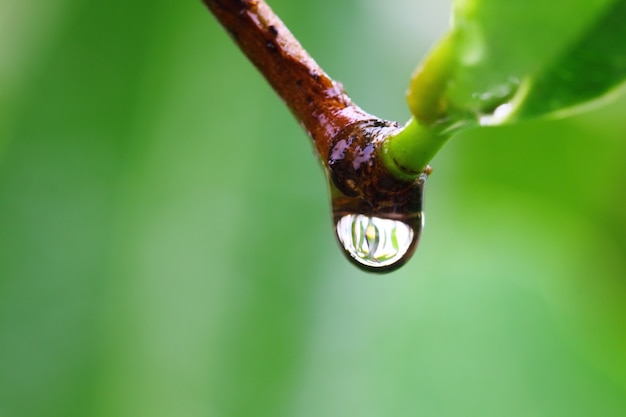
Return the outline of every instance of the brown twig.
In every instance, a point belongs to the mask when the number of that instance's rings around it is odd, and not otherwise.
[[[376,118],[362,110],[352,102],[339,83],[332,80],[307,53],[283,23],[263,0],[202,0],[232,37],[251,62],[255,65],[286,104],[313,140],[320,156],[326,164],[333,138],[344,128],[357,122]]]

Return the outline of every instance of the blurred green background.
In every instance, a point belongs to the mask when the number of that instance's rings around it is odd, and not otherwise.
[[[324,178],[307,137],[279,100],[225,34],[200,2],[59,0],[47,2],[0,0],[0,417],[52,416],[371,417],[384,416],[625,416],[626,407],[626,100],[572,119],[466,132],[449,143],[432,163],[435,170],[426,189],[426,227],[415,259],[398,272],[383,276],[364,274],[345,261],[334,240]],[[447,27],[449,3],[436,1],[273,1],[272,5],[326,71],[341,82],[361,107],[382,117],[403,121],[409,117],[403,95],[412,69]]]

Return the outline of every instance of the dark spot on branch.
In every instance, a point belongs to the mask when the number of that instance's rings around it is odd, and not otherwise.
[[[298,79],[297,78],[296,83],[298,86],[302,86],[303,82],[303,80],[302,79]]]
[[[314,102],[314,98],[312,96],[308,95],[306,98],[308,104],[312,104]]]
[[[278,48],[274,41],[268,40],[266,43],[266,48],[272,52],[277,52],[278,50]]]
[[[270,25],[269,27],[268,25],[268,30],[272,37],[277,37],[278,33],[278,31],[274,25]]]
[[[310,76],[316,81],[319,81],[320,77],[320,75],[315,72],[310,72]]]

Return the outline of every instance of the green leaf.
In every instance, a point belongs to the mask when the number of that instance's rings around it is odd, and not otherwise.
[[[544,1],[456,0],[452,28],[418,69],[411,80],[408,96],[409,105],[416,119],[426,124],[444,120],[454,123],[465,123],[498,124],[508,120],[553,114],[594,100],[617,88],[626,77],[626,28],[623,23],[626,18],[626,0],[564,0]]]
[[[616,1],[588,31],[543,71],[528,80],[528,84],[520,95],[519,116],[523,117],[554,113],[568,115],[573,109],[592,102],[597,103],[596,99],[618,90],[626,77],[626,26],[623,22],[626,18],[626,1]]]

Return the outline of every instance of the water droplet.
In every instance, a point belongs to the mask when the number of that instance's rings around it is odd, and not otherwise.
[[[512,102],[515,96],[520,90],[520,80],[515,77],[510,77],[506,82],[492,86],[488,91],[481,93],[475,93],[471,96],[477,101],[477,115],[480,126],[500,125],[507,121],[515,110]]]
[[[479,124],[482,126],[489,126],[498,125],[504,123],[508,119],[511,114],[513,110],[513,105],[510,103],[506,103],[499,106],[494,110],[493,114],[488,115],[484,115],[479,118]]]
[[[400,193],[387,195],[387,199],[374,204],[359,197],[345,195],[331,184],[331,190],[333,209],[333,214],[336,237],[347,258],[359,267],[370,272],[390,272],[405,264],[411,257],[415,251],[424,225],[424,215],[422,209],[424,187],[427,174],[423,173],[412,186]]]
[[[373,269],[385,269],[401,266],[406,255],[410,256],[416,244],[421,230],[423,217],[420,212],[417,229],[403,221],[360,214],[347,214],[340,218],[336,225],[336,233],[339,241],[348,255],[361,266]]]

